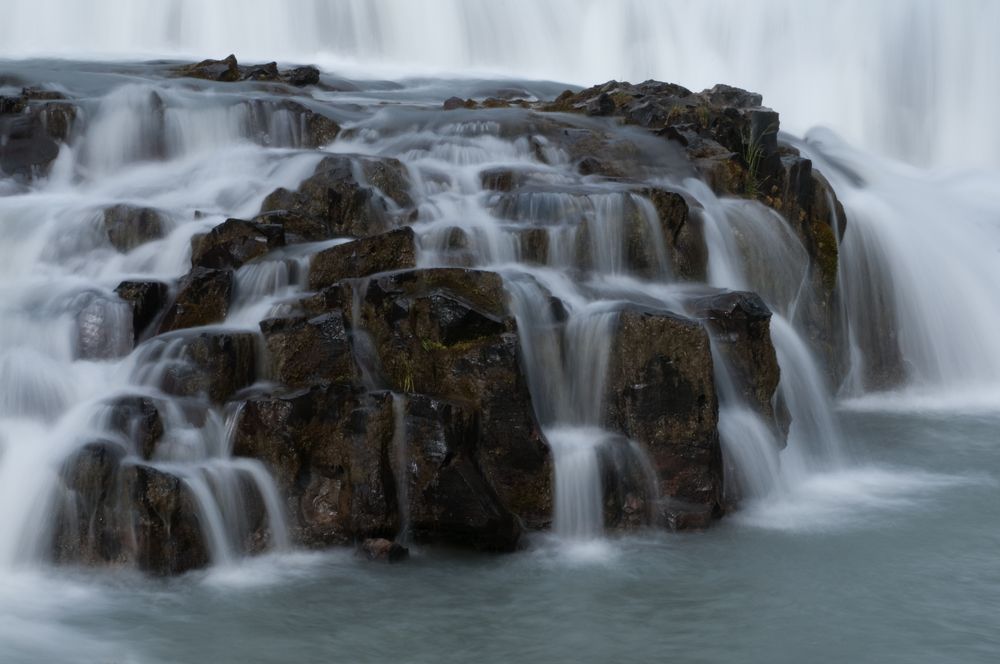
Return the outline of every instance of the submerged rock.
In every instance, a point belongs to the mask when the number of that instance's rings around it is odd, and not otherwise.
[[[51,165],[59,155],[60,144],[67,141],[78,112],[77,106],[67,102],[52,101],[53,97],[41,91],[25,89],[19,97],[0,97],[0,172],[25,180],[46,175]]]
[[[156,447],[164,433],[164,424],[155,402],[150,397],[128,396],[116,399],[108,405],[107,424],[109,431],[120,435],[131,444],[133,453],[146,460],[153,458]]]
[[[115,248],[124,253],[150,241],[161,238],[165,234],[166,224],[162,214],[154,209],[123,204],[119,204],[108,208],[104,210],[102,219],[103,227],[108,239]]]
[[[397,543],[387,539],[381,538],[370,538],[362,541],[357,551],[358,555],[365,558],[369,561],[387,563],[391,564],[406,561],[409,557],[409,550],[405,547]]]

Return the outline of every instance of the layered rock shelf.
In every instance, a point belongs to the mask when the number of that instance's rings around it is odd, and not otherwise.
[[[352,109],[353,122],[308,95],[329,88],[316,68],[241,65],[231,58],[170,67],[168,75],[241,88],[247,103],[290,115],[302,132],[291,147],[299,151],[330,148],[296,187],[272,187],[255,214],[231,218],[192,238],[190,272],[171,283],[130,279],[115,289],[125,320],[124,346],[92,343],[94,359],[132,354],[158,369],[142,377],[149,391],[106,404],[112,437],[87,444],[67,459],[60,477],[66,498],[53,540],[59,561],[131,565],[164,575],[204,566],[212,559],[205,514],[184,475],[152,461],[173,458],[162,449],[164,412],[177,410],[196,429],[226,414],[228,454],[261,463],[274,482],[292,546],[359,546],[370,559],[401,561],[406,543],[437,543],[487,551],[513,551],[526,545],[532,533],[553,527],[556,472],[533,375],[511,277],[501,261],[484,262],[475,227],[428,225],[427,209],[404,157],[357,149],[365,140],[356,118],[377,108]],[[675,306],[623,300],[615,305],[598,426],[613,434],[599,454],[605,528],[705,528],[735,506],[738,493],[728,482],[719,432],[718,358],[724,359],[741,399],[783,440],[790,416],[776,397],[780,374],[769,326],[773,311],[759,294],[706,287],[711,268],[706,212],[688,192],[653,174],[695,178],[720,197],[738,198],[777,213],[805,251],[808,297],[800,298],[795,320],[835,378],[843,351],[838,347],[837,242],[846,218],[826,180],[778,136],[779,117],[756,94],[721,85],[697,94],[673,84],[650,81],[636,85],[614,82],[544,100],[514,97],[454,98],[422,111],[436,122],[487,123],[499,140],[519,141],[533,156],[532,167],[484,166],[473,179],[494,222],[516,246],[515,260],[584,283],[595,273],[681,285]],[[29,90],[0,100],[0,170],[25,182],[42,177],[84,120],[74,101]],[[309,256],[300,286],[251,330],[230,326],[244,270],[282,259],[298,247]],[[116,204],[96,212],[95,224],[110,248],[125,255],[171,233],[176,219],[152,207]],[[242,552],[257,552],[275,543],[275,521],[259,486],[248,473],[233,489],[242,517]],[[616,253],[608,258],[610,238],[589,210],[605,191],[613,194]],[[551,326],[565,326],[572,305],[539,281]],[[562,207],[539,216],[547,194],[559,194]],[[256,85],[289,98],[255,100]]]

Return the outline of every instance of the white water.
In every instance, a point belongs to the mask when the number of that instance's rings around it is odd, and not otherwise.
[[[154,339],[132,352],[131,325],[112,290],[124,279],[143,278],[168,282],[187,271],[190,239],[233,214],[249,214],[257,210],[263,197],[278,181],[292,186],[313,168],[318,156],[265,151],[254,145],[261,135],[242,120],[246,106],[234,99],[204,106],[186,92],[173,92],[145,84],[130,84],[114,88],[96,100],[83,100],[86,129],[63,152],[50,180],[30,189],[0,198],[4,285],[0,305],[5,325],[0,341],[0,432],[3,448],[0,458],[0,567],[29,564],[49,558],[52,512],[60,503],[59,470],[64,459],[79,446],[97,439],[120,440],[101,418],[110,400],[132,393],[153,398],[158,404],[165,431],[151,461],[138,460],[133,449],[124,463],[148,463],[181,478],[198,507],[198,516],[213,562],[229,562],[242,552],[247,529],[243,496],[249,483],[263,504],[272,547],[288,547],[284,514],[272,480],[257,461],[231,459],[222,413],[197,398],[185,406],[207,411],[199,426],[160,389],[165,373],[187,363],[185,333]],[[100,226],[100,209],[116,203],[142,204],[164,211],[166,235],[122,255],[109,246]],[[263,313],[295,283],[287,270],[271,277],[247,271],[237,276],[237,289],[252,295]],[[166,161],[150,161],[154,145],[162,146]]]
[[[920,163],[996,165],[997,129],[984,114],[996,95],[981,71],[997,63],[998,48],[986,28],[998,5],[972,2],[798,3],[461,3],[297,3],[171,3],[95,2],[82,12],[78,4],[12,1],[0,26],[0,47],[18,55],[85,51],[96,38],[110,55],[185,53],[302,60],[372,69],[481,68],[588,83],[608,78],[663,78],[698,88],[721,80],[762,91],[792,131],[825,122],[871,149]],[[79,361],[75,303],[101,301],[121,279],[141,275],[169,281],[185,271],[189,238],[231,216],[253,216],[264,194],[279,185],[294,186],[319,158],[274,148],[296,146],[296,129],[279,110],[263,125],[238,97],[132,80],[84,103],[86,130],[62,153],[48,184],[0,200],[5,242],[1,379],[4,385],[1,471],[11,496],[32,496],[31,509],[0,506],[0,561],[24,561],[36,555],[22,533],[41,537],[51,473],[45,473],[82,442],[78,418],[131,380],[149,388],[166,364],[140,364],[162,339],[123,360]],[[624,264],[623,219],[636,206],[648,231],[655,228],[648,204],[613,183],[582,182],[561,149],[535,137],[502,138],[498,122],[480,119],[434,120],[419,112],[385,110],[361,123],[366,131],[329,149],[397,156],[407,164],[421,218],[422,265],[460,263],[447,250],[447,235],[457,226],[469,238],[465,260],[503,272],[519,322],[534,402],[557,459],[557,531],[585,539],[601,531],[599,464],[606,364],[618,308],[629,303],[678,311],[681,302],[655,231],[648,248],[657,273],[641,279]],[[1000,320],[989,285],[997,282],[997,177],[933,175],[857,152],[827,133],[814,133],[803,147],[834,184],[849,213],[841,279],[856,352],[846,392],[859,393],[882,301],[871,301],[873,264],[880,270],[877,286],[888,290],[908,387],[920,398],[936,400],[942,391],[999,395],[1000,349],[993,334]],[[768,424],[724,394],[721,424],[729,453],[746,471],[760,497],[844,463],[842,443],[821,369],[791,322],[806,288],[804,250],[779,216],[757,204],[717,199],[702,183],[663,176],[657,180],[685,192],[702,207],[710,249],[710,284],[759,291],[776,313],[771,329],[782,371],[781,394],[793,417],[788,449],[779,454]],[[249,266],[237,274],[237,300],[227,325],[249,330],[299,287],[308,251]],[[117,202],[140,202],[166,211],[169,235],[122,256],[106,247],[94,220],[98,209]],[[173,423],[166,446],[196,468],[227,453],[214,434]],[[541,190],[509,198],[481,189],[479,173],[496,165],[525,170]],[[200,492],[212,538],[229,528],[226,511]],[[532,257],[523,232],[542,228],[548,240],[545,255]],[[449,87],[429,85],[419,102],[437,106]],[[551,295],[562,301],[567,320],[558,322],[547,303]],[[957,40],[977,57],[957,62]],[[272,525],[280,521],[274,499],[266,499]],[[229,542],[215,545],[218,559],[227,559]],[[554,35],[547,28],[558,14],[563,28]],[[957,132],[975,125],[975,141]]]
[[[723,81],[763,93],[768,104],[781,112],[784,129],[800,134],[818,124],[830,126],[859,146],[913,162],[974,166],[1000,166],[1000,130],[991,112],[1000,99],[992,80],[1000,59],[995,27],[1000,24],[1000,5],[992,0],[758,0],[706,0],[698,3],[681,0],[433,0],[417,3],[404,0],[98,0],[85,3],[62,0],[6,0],[0,30],[0,57],[47,55],[118,57],[182,55],[193,57],[221,57],[232,51],[243,59],[304,61],[353,70],[381,68],[387,77],[415,71],[466,72],[478,70],[586,84],[612,79],[637,81],[652,78],[676,82],[698,90]]]

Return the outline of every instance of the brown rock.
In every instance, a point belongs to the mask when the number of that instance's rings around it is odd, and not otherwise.
[[[356,377],[357,369],[354,363],[350,341],[341,311],[333,312],[310,318],[301,317],[264,320],[260,325],[269,352],[272,376],[283,385],[295,387],[305,387],[322,382],[349,382]]]
[[[266,254],[270,251],[285,245],[284,230],[280,225],[264,225],[237,219],[229,219],[203,235],[195,235],[192,239],[192,266],[215,269],[237,268],[250,261]]]
[[[320,252],[313,257],[309,272],[309,289],[319,290],[344,279],[363,277],[378,273],[416,267],[416,239],[413,230],[408,226],[385,233],[335,246]]]
[[[721,514],[723,481],[721,451],[717,428],[718,406],[713,377],[713,365],[708,334],[698,323],[671,313],[628,308],[621,312],[615,341],[609,362],[607,394],[609,426],[643,445],[647,451],[658,479],[661,497],[681,500],[707,507],[715,515]]]
[[[144,331],[153,324],[166,305],[168,290],[165,283],[153,281],[124,281],[114,291],[120,298],[129,304],[132,310],[132,329],[135,342],[139,341]]]
[[[160,213],[152,208],[142,208],[121,204],[105,209],[103,215],[103,226],[109,240],[114,247],[123,253],[131,250],[149,241],[161,238],[165,231],[165,223]]]
[[[160,333],[186,328],[206,325],[223,321],[228,313],[233,287],[233,274],[231,270],[221,270],[196,267],[180,282],[179,291],[173,303],[167,311],[159,329]]]

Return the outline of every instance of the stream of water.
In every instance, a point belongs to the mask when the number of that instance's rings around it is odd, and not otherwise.
[[[137,3],[103,0],[78,17],[76,3],[11,0],[0,23],[0,57],[71,55],[75,60],[0,60],[0,95],[41,84],[71,95],[82,111],[47,180],[29,184],[0,181],[0,661],[228,662],[233,661],[498,661],[720,661],[993,662],[1000,651],[1000,501],[1000,304],[994,285],[1000,282],[1000,135],[990,117],[1000,52],[987,27],[1000,23],[997,2],[859,2],[708,2],[695,11],[674,2],[432,2],[322,2],[157,3],[138,30]],[[406,168],[417,210],[420,266],[473,265],[501,273],[518,326],[533,406],[556,462],[553,533],[531,535],[526,551],[506,557],[475,557],[419,546],[407,566],[370,567],[345,553],[292,552],[275,483],[259,462],[231,457],[233,411],[161,390],[165,374],[182,370],[198,334],[251,332],[303,290],[311,254],[338,241],[289,246],[237,271],[234,302],[223,324],[153,338],[132,350],[132,329],[113,289],[126,279],[174,280],[188,271],[191,239],[231,217],[251,218],[272,189],[298,186],[325,153],[303,149],[303,132],[275,95],[248,87],[169,79],[163,63],[139,62],[136,54],[218,56],[229,50],[260,58],[318,62],[333,86],[313,94],[347,131],[326,152],[398,158]],[[719,198],[644,133],[603,120],[575,119],[581,132],[598,129],[634,145],[635,181],[683,194],[704,223],[710,259],[706,284],[683,283],[673,272],[653,207],[630,182],[580,175],[562,147],[532,128],[532,112],[516,109],[440,112],[441,101],[510,91],[529,99],[554,99],[568,84],[648,76],[699,87],[722,81],[759,90],[782,117],[783,140],[801,150],[830,181],[847,213],[838,281],[844,325],[844,380],[835,385],[807,337],[801,312],[812,296],[806,251],[782,218],[756,202]],[[600,453],[619,434],[603,429],[609,360],[622,310],[684,311],[692,296],[716,288],[757,291],[773,312],[771,334],[781,372],[777,398],[790,417],[787,445],[745,400],[718,347],[715,352],[722,447],[743,499],[740,509],[703,534],[608,536],[603,525]],[[194,497],[213,567],[172,580],[152,580],[130,572],[53,567],[49,553],[62,462],[85,445],[114,436],[107,405],[127,394],[163,402],[164,435],[150,464],[179,476]],[[108,246],[100,226],[102,210],[117,203],[150,206],[164,213],[164,235],[123,254]],[[247,500],[259,502],[269,527],[268,554],[249,558]],[[395,395],[392,454],[406,459],[405,396]],[[367,384],[376,385],[378,361],[360,333],[352,340]],[[510,170],[527,185],[508,193],[483,186],[484,172]],[[633,223],[646,238],[643,270],[631,265],[625,240]],[[401,541],[408,541],[408,494],[400,491]],[[649,467],[641,444],[624,447],[639,467]]]

